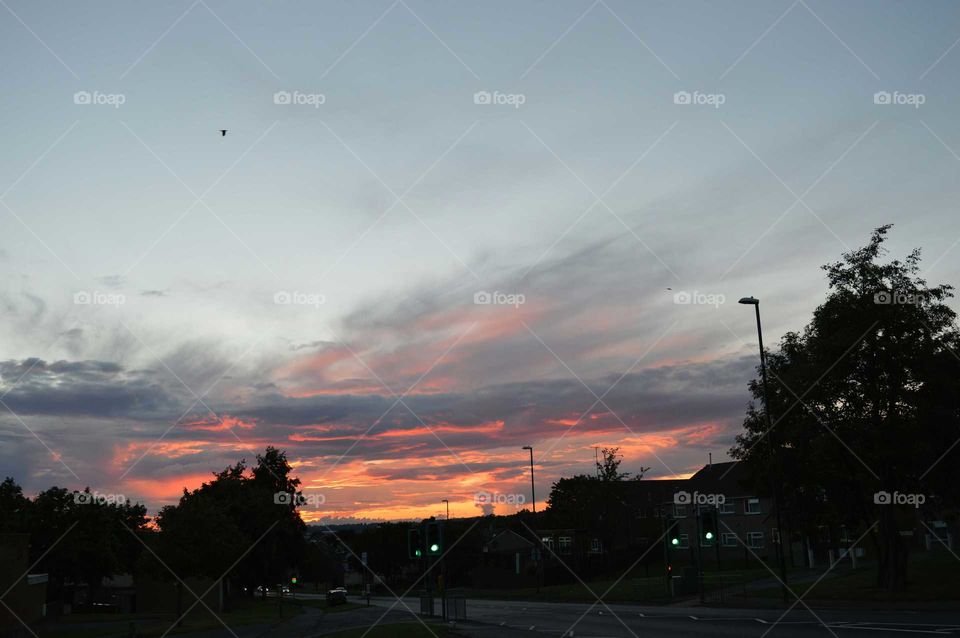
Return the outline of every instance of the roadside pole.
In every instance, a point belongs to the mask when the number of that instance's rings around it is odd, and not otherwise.
[[[694,508],[696,532],[696,556],[698,584],[700,600],[701,605],[705,602],[704,580],[702,555],[701,546],[702,545],[701,538],[702,533],[700,515],[700,505],[695,503]]]

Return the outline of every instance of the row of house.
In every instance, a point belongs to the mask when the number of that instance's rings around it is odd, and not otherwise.
[[[561,561],[579,572],[604,563],[607,556],[627,554],[642,557],[641,564],[704,565],[707,569],[755,567],[760,564],[775,565],[780,543],[788,566],[814,567],[828,565],[841,558],[853,562],[870,557],[871,547],[867,542],[856,543],[859,535],[843,526],[819,526],[815,532],[778,528],[773,499],[759,494],[752,484],[745,465],[735,461],[707,465],[687,479],[626,481],[618,487],[625,511],[632,513],[616,523],[618,535],[611,548],[599,530],[591,527],[537,530],[539,548],[532,535],[503,530],[493,533],[483,549],[486,560],[509,569],[515,577],[528,579],[541,552],[545,565]],[[953,549],[954,533],[946,522],[939,520],[922,520],[918,517],[911,529],[900,531],[915,550]],[[699,515],[706,512],[715,520],[712,538],[706,539]]]

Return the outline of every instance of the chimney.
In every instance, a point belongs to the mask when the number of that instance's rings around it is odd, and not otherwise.
[[[709,459],[708,463],[708,467],[711,468],[712,468],[712,452],[708,452],[708,459]]]

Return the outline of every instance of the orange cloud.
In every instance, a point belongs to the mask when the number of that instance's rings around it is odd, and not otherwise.
[[[256,426],[254,422],[246,422],[238,418],[226,414],[221,417],[210,415],[200,420],[182,423],[183,427],[190,430],[219,431],[225,431],[233,428],[248,429],[252,429]]]

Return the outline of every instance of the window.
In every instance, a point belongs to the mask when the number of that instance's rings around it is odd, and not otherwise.
[[[754,549],[758,549],[763,547],[764,543],[764,536],[763,532],[747,532],[747,541],[748,547]]]
[[[772,528],[771,533],[771,539],[772,543],[776,544],[780,544],[780,534],[778,528]]]
[[[687,513],[687,508],[685,504],[674,504],[673,509],[673,516],[676,518],[682,518],[686,517]]]
[[[737,537],[735,533],[723,533],[721,538],[723,547],[735,547],[738,545],[738,541]]]
[[[730,502],[726,502],[722,503],[719,507],[719,514],[734,514],[736,511],[735,503],[732,501]]]
[[[759,498],[748,498],[745,502],[745,514],[760,514],[761,510]]]
[[[561,554],[570,554],[572,546],[572,537],[566,536],[560,536],[558,540],[559,552]]]
[[[679,543],[678,548],[689,548],[689,539],[687,534],[679,534]]]
[[[591,539],[590,551],[597,553],[601,552],[601,543],[598,538]]]

